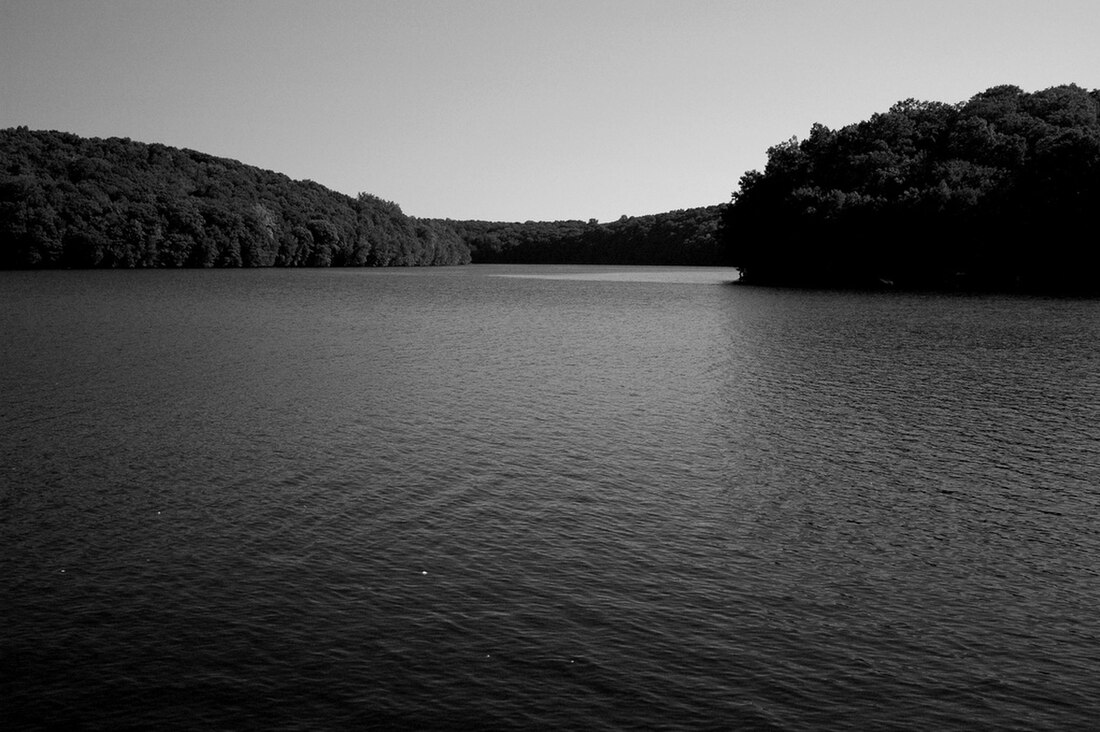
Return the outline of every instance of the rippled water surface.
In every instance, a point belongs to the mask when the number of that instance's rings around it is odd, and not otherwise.
[[[1100,300],[772,290],[730,285],[727,270],[474,266],[460,268],[372,271],[0,272],[0,714],[7,728],[164,729],[478,728],[1057,729],[1092,727],[1100,712]]]

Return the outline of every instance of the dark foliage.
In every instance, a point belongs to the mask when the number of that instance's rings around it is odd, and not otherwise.
[[[229,267],[252,266],[364,266],[462,264],[469,261],[469,250],[452,228],[404,216],[399,206],[364,193],[353,199],[310,181],[294,181],[280,174],[193,151],[117,138],[89,139],[66,133],[33,131],[23,127],[0,131],[0,267]]]
[[[1092,236],[1096,211],[1100,209],[1100,93],[1068,84],[1029,94],[1014,86],[997,86],[955,105],[907,100],[865,121],[835,131],[815,124],[805,140],[792,139],[769,149],[766,170],[747,173],[723,214],[719,233],[732,265],[740,268],[746,282],[829,285],[865,285],[887,282],[901,286],[982,288],[1095,289],[1091,267],[1097,245]]]
[[[720,251],[716,237],[720,206],[710,206],[637,217],[622,217],[618,221],[602,224],[592,220],[585,222],[577,220],[550,222],[505,223],[478,221],[444,221],[437,224],[453,227],[468,245],[474,263],[582,264],[711,265],[720,263]]]
[[[398,205],[364,193],[353,199],[309,181],[294,181],[283,175],[193,151],[117,138],[91,139],[60,132],[31,131],[23,127],[0,131],[0,267],[151,267],[364,266],[462,264],[472,261],[520,263],[717,264],[720,256],[715,235],[720,208],[716,206],[629,218],[606,224],[578,221],[510,223],[416,219],[404,215]]]

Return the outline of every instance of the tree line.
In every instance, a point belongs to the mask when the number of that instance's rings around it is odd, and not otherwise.
[[[551,263],[644,265],[719,265],[722,255],[716,235],[721,206],[715,205],[635,217],[622,216],[619,220],[602,224],[593,219],[586,222],[579,220],[513,223],[504,222],[433,220],[438,224],[453,228],[468,245],[474,263],[544,264]]]
[[[627,263],[632,264],[711,264],[717,260],[718,206],[639,217],[625,217],[613,223],[555,222],[500,223],[406,217],[398,205],[363,192],[353,199],[310,181],[294,181],[284,175],[199,152],[119,138],[84,138],[69,133],[16,128],[0,131],[0,268],[71,268],[450,265],[483,262]]]
[[[223,267],[256,266],[365,266],[462,264],[469,261],[469,250],[452,228],[405,216],[398,205],[366,193],[352,199],[311,181],[293,181],[287,176],[194,151],[118,138],[98,139],[51,131],[32,131],[24,127],[0,131],[0,267]]]
[[[1017,86],[1005,85],[988,89],[959,104],[905,100],[867,120],[835,130],[816,123],[803,141],[793,138],[768,149],[765,170],[747,172],[721,217],[719,234],[730,264],[740,268],[745,282],[829,285],[895,285],[973,288],[1013,288],[1094,289],[1095,214],[1100,208],[1100,93],[1069,84],[1027,94]]]
[[[166,267],[447,265],[468,263],[725,264],[739,267],[745,282],[824,285],[1097,289],[1091,277],[1093,212],[1100,209],[1100,93],[1065,84],[1029,94],[1012,85],[995,86],[959,104],[906,100],[864,121],[833,130],[816,123],[803,141],[793,137],[768,149],[765,170],[745,173],[730,203],[598,223],[594,220],[520,223],[423,219],[406,216],[398,205],[366,193],[350,197],[306,181],[194,151],[118,138],[84,138],[65,132],[0,129],[0,267]]]

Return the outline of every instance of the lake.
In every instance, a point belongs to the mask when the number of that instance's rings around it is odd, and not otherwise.
[[[1093,727],[1100,706],[1100,300],[987,295],[765,289],[730,284],[732,269],[482,266],[426,269],[0,272],[0,660],[0,711],[9,729],[657,728],[664,729],[1060,729]]]

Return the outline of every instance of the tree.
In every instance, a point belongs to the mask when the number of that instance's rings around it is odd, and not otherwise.
[[[1083,287],[1093,244],[1067,246],[1071,232],[1086,228],[1100,201],[1100,95],[1069,84],[1026,95],[1016,86],[994,87],[959,105],[904,100],[865,121],[834,131],[816,124],[805,141],[792,138],[769,149],[765,170],[747,172],[723,213],[719,231],[731,263],[741,268],[745,281],[834,284],[874,284],[886,280],[922,285],[1041,286]],[[1050,258],[1037,257],[1031,240],[1042,238]]]
[[[310,181],[293,181],[285,176],[198,152],[113,138],[83,138],[66,133],[32,131],[24,127],[0,131],[0,267],[309,266],[458,263],[470,260],[468,248],[456,234],[445,236],[434,227],[420,228],[395,205],[366,193],[354,200]]]

